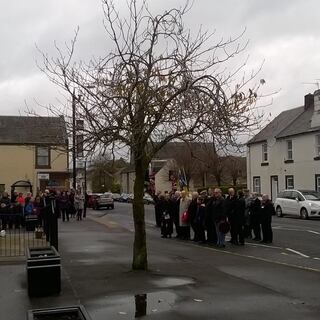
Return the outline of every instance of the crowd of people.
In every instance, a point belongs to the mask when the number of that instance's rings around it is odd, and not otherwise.
[[[236,194],[235,190],[231,187],[228,191],[228,195],[224,196],[219,188],[203,193],[193,192],[190,194],[185,191],[176,191],[169,193],[157,193],[155,196],[155,212],[156,224],[161,230],[161,236],[164,238],[172,237],[175,229],[176,237],[183,240],[190,240],[220,247],[225,247],[225,235],[230,232],[230,243],[234,245],[245,245],[245,239],[249,238],[264,243],[272,243],[273,239],[273,234],[271,224],[272,216],[276,213],[272,202],[266,194],[260,197],[255,193],[250,194],[248,190],[240,191]],[[194,236],[191,240],[191,234]]]
[[[22,193],[14,192],[10,197],[8,192],[3,192],[0,199],[1,229],[2,230],[10,229],[14,227],[17,228],[24,225],[25,217],[30,215],[37,216],[39,226],[46,227],[46,216],[51,213],[55,214],[64,221],[70,221],[71,217],[79,221],[86,217],[86,212],[88,196],[79,190],[71,190],[66,191],[52,191],[46,190],[37,194],[34,196],[29,192],[25,195]]]

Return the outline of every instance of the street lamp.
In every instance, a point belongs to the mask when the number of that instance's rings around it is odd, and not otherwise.
[[[75,89],[73,89],[72,98],[72,157],[73,177],[73,189],[76,190],[76,178],[77,174],[76,169],[76,104]]]

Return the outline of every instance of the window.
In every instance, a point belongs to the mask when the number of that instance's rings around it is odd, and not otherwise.
[[[293,175],[287,175],[289,176],[285,176],[285,181],[286,189],[294,189],[294,179]]]
[[[82,134],[78,135],[76,135],[76,153],[77,157],[81,158],[82,157],[84,156],[83,147],[84,138]]]
[[[0,197],[1,197],[3,192],[5,192],[5,184],[0,184]]]
[[[36,167],[39,168],[50,168],[50,148],[48,147],[37,147],[36,150]]]
[[[253,192],[260,194],[261,194],[261,182],[260,177],[253,177]]]
[[[318,175],[315,175],[315,190],[318,192],[320,192],[320,174],[316,174]]]
[[[268,148],[267,143],[264,143],[262,146],[262,162],[267,162],[268,160]]]
[[[293,160],[293,149],[292,140],[288,140],[286,141],[287,147],[287,160]]]
[[[315,144],[315,148],[316,156],[320,156],[320,134],[319,134],[315,136],[316,139]]]
[[[283,194],[283,198],[288,199],[292,199],[293,196],[291,191],[284,191]]]

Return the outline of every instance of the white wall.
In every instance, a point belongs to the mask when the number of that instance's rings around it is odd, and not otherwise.
[[[248,146],[247,155],[248,189],[253,190],[253,176],[260,176],[261,180],[261,192],[271,195],[271,176],[278,175],[279,191],[283,190],[285,187],[285,175],[294,175],[294,188],[301,189],[315,189],[315,175],[320,173],[320,161],[313,160],[316,155],[315,146],[315,134],[305,134],[287,138],[292,140],[293,148],[293,163],[285,163],[287,152],[287,146],[286,139],[277,140],[277,142],[272,146],[268,146],[268,166],[261,166],[262,160],[262,143],[252,145]]]

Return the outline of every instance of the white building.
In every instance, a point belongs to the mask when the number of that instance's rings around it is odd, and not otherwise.
[[[301,189],[316,190],[320,192],[320,89],[311,94],[305,95],[305,102],[304,106],[284,111],[279,115],[254,137],[247,144],[247,184],[250,191],[269,194],[274,201],[278,192],[284,189]]]

